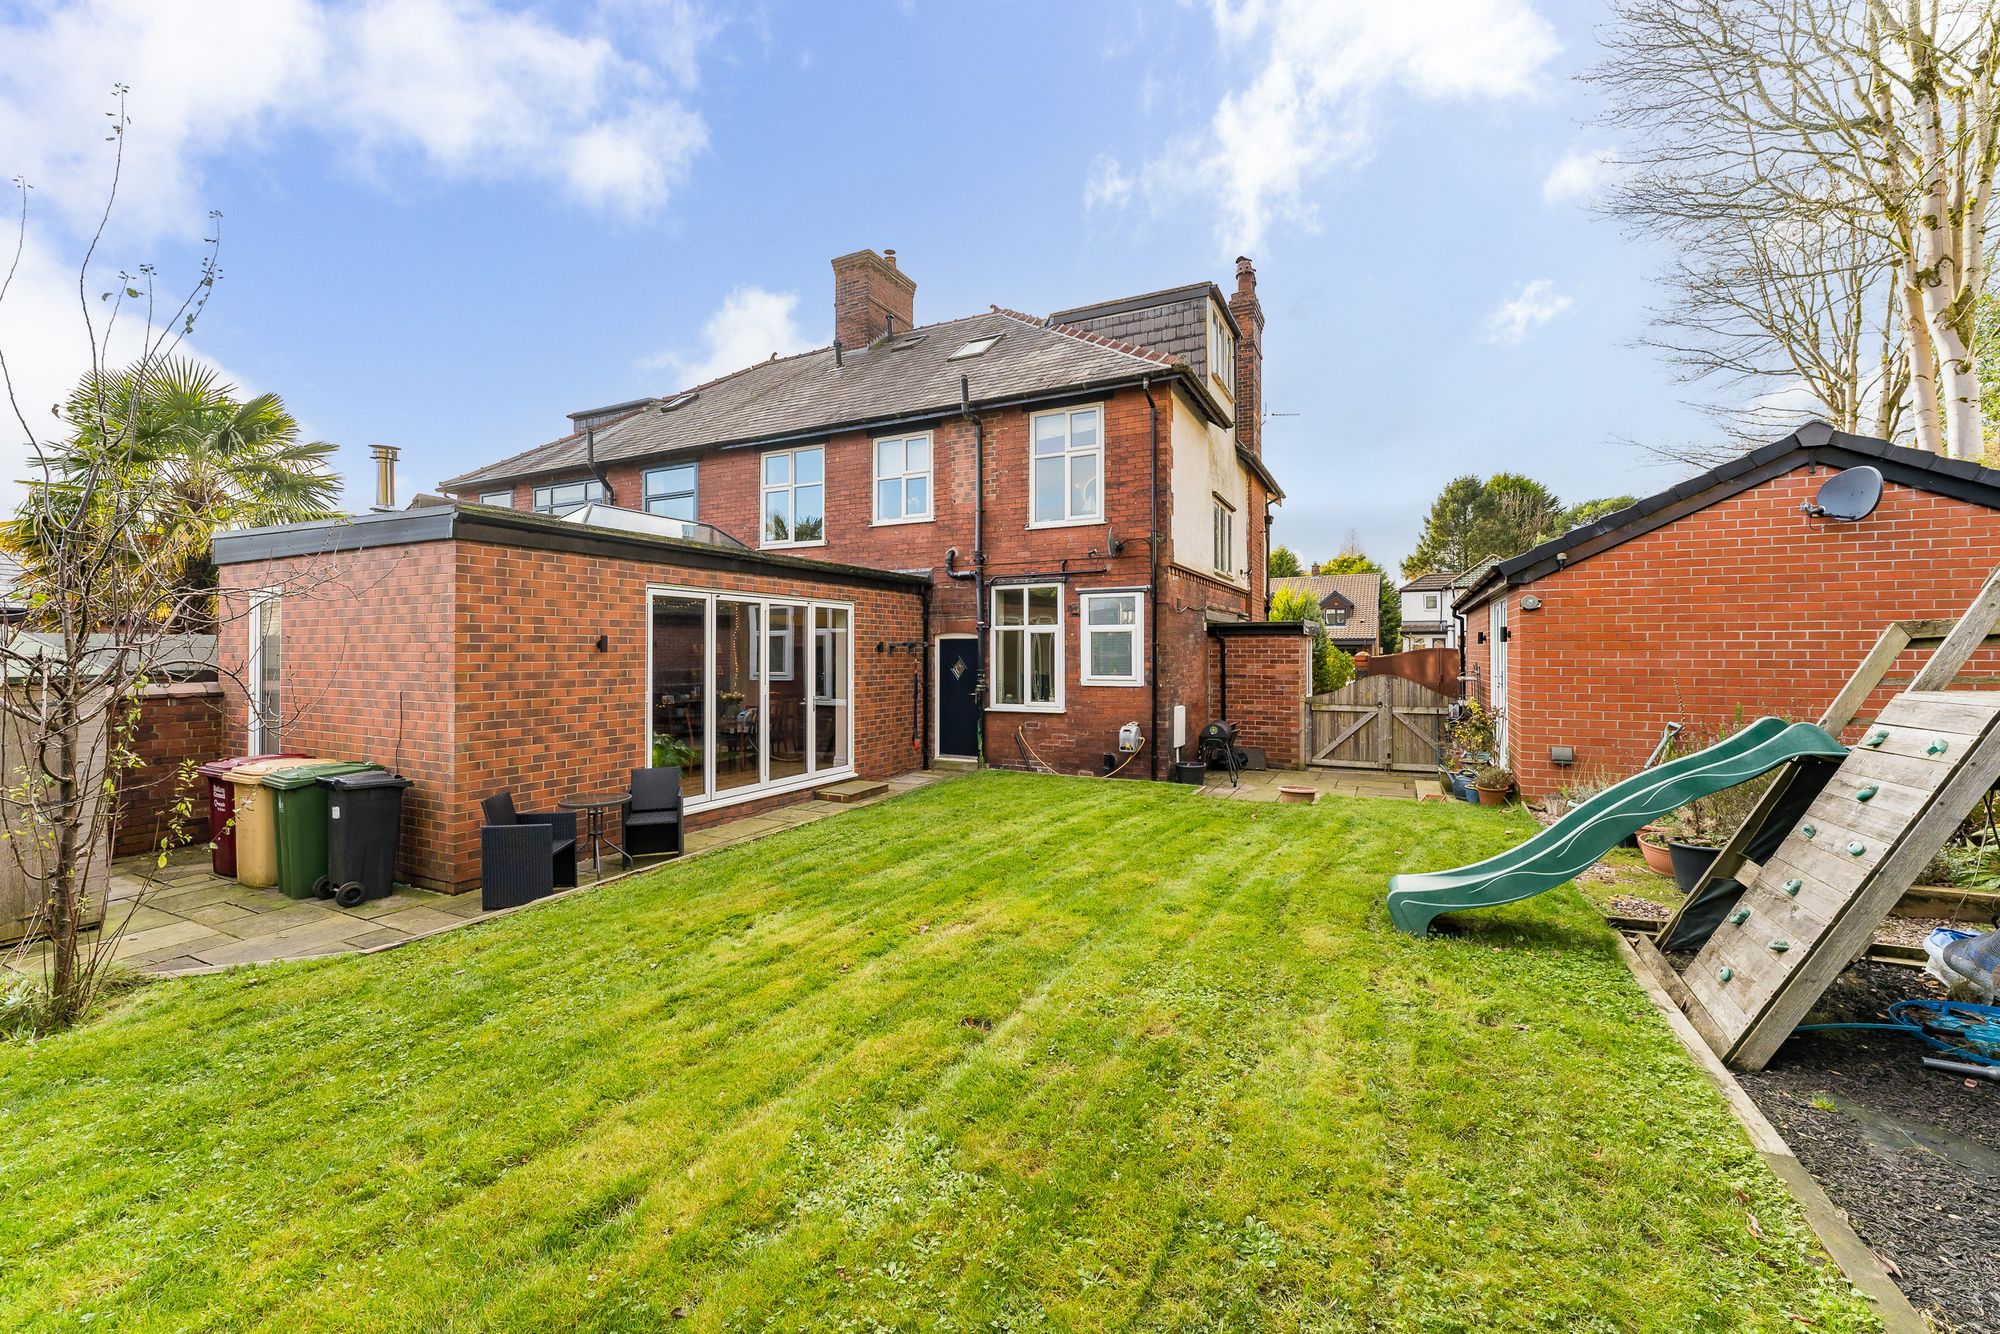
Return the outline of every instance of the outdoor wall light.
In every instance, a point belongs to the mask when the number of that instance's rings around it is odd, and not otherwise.
[[[595,650],[601,653],[608,652],[608,648],[609,642],[607,634],[600,634],[595,641]]]
[[[1560,767],[1566,767],[1574,764],[1575,758],[1575,752],[1573,746],[1559,745],[1550,746],[1549,757],[1551,764]]]
[[[1521,599],[1520,606],[1524,612],[1531,612],[1541,609],[1543,604],[1538,596],[1530,594],[1525,596]]]

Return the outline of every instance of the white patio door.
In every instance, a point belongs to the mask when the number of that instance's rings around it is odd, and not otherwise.
[[[1496,718],[1496,762],[1503,766],[1509,766],[1509,733],[1507,717],[1508,653],[1510,645],[1508,630],[1508,598],[1503,594],[1489,603],[1489,635],[1491,670],[1489,702]]]

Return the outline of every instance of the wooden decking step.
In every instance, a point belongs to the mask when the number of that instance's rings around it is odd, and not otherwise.
[[[857,802],[882,794],[888,790],[888,783],[877,780],[856,779],[830,785],[819,789],[814,794],[817,799],[844,804]]]

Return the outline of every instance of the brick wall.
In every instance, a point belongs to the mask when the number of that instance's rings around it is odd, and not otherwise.
[[[1218,687],[1215,712],[1236,725],[1239,745],[1263,748],[1271,768],[1304,768],[1308,740],[1305,698],[1310,692],[1312,639],[1306,634],[1225,634],[1211,635],[1209,653]]]
[[[302,588],[284,601],[284,743],[287,748],[392,764],[411,779],[400,862],[404,875],[443,889],[467,889],[478,883],[478,799],[508,789],[522,809],[549,809],[560,796],[625,788],[629,769],[646,765],[647,588],[657,586],[832,600],[853,604],[855,769],[864,777],[884,777],[918,767],[922,756],[911,744],[912,678],[920,658],[875,647],[922,639],[921,591],[779,569],[757,574],[459,540],[224,567],[226,597],[291,580]],[[248,650],[243,633],[225,634],[219,650],[224,672],[240,671]],[[228,695],[230,738],[239,748],[247,741],[246,700],[234,689]],[[783,795],[689,817],[691,827],[806,795]],[[306,569],[324,581],[306,587]]]
[[[118,784],[118,806],[113,841],[113,855],[123,856],[204,842],[209,836],[204,786],[198,778],[182,782],[181,763],[190,760],[198,764],[233,753],[224,749],[227,742],[222,685],[210,682],[148,686],[140,698],[137,721],[128,743],[137,765],[122,772]],[[175,813],[174,808],[185,800],[190,808],[185,816]]]
[[[1771,713],[1810,721],[1818,716],[1890,620],[1958,616],[2000,559],[2000,512],[1890,482],[1873,516],[1854,525],[1808,520],[1798,509],[1826,479],[1826,471],[1800,468],[1510,592],[1507,701],[1510,755],[1525,793],[1537,797],[1575,779],[1628,774],[1642,764],[1669,719],[1701,727]],[[1478,641],[1488,629],[1488,610],[1468,610],[1467,659],[1490,692],[1492,644]],[[1577,763],[1565,772],[1546,760],[1550,745],[1575,746]],[[1971,674],[1992,682],[2000,657],[1975,657]],[[1521,611],[1520,598],[1529,592],[1542,600],[1541,610]],[[1922,657],[1912,652],[1898,665],[1905,678]]]

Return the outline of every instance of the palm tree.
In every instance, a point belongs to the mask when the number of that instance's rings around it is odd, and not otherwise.
[[[327,466],[336,446],[302,439],[298,423],[275,393],[238,401],[236,387],[222,381],[213,369],[186,358],[169,358],[144,368],[80,382],[61,409],[71,437],[40,460],[45,476],[29,483],[30,493],[17,518],[0,525],[0,544],[21,558],[32,588],[40,555],[54,545],[44,540],[44,524],[73,522],[79,508],[100,510],[101,487],[137,488],[143,495],[124,549],[171,571],[177,595],[159,613],[190,633],[213,627],[211,541],[214,531],[335,517],[340,478]],[[115,508],[129,521],[135,509],[129,504]]]

